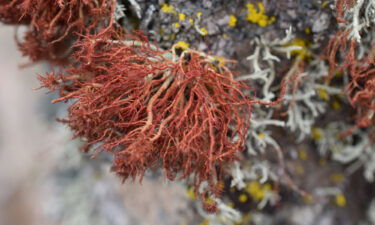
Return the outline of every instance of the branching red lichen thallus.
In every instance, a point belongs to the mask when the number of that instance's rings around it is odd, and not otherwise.
[[[351,134],[355,129],[374,126],[375,116],[375,72],[374,68],[375,64],[375,59],[373,55],[375,45],[360,58],[359,59],[357,47],[358,48],[356,40],[348,38],[350,32],[344,31],[339,31],[329,42],[325,52],[325,57],[329,63],[330,68],[327,80],[328,81],[332,80],[334,74],[341,73],[347,73],[349,80],[345,91],[349,102],[356,110],[355,120],[356,120],[355,126],[344,133],[343,136]]]
[[[43,60],[48,60],[51,62],[59,63],[63,62],[72,51],[71,46],[81,34],[100,32],[110,27],[114,20],[113,16],[116,5],[115,0],[55,0],[0,0],[0,22],[18,25],[27,25],[28,29],[24,35],[23,40],[19,40],[18,43],[20,49],[24,55],[29,57],[32,61]]]
[[[219,195],[222,175],[227,165],[236,160],[239,152],[243,149],[250,118],[251,101],[246,98],[241,90],[249,87],[234,80],[231,71],[224,66],[215,62],[215,58],[187,48],[178,56],[174,50],[163,51],[148,43],[147,39],[142,34],[121,36],[116,31],[98,35],[87,35],[73,47],[78,50],[73,55],[76,64],[59,73],[50,73],[40,79],[45,87],[59,91],[61,97],[53,102],[73,100],[69,110],[69,115],[65,122],[73,129],[75,136],[83,138],[87,143],[81,148],[86,151],[99,143],[98,152],[103,151],[112,153],[114,157],[112,170],[124,179],[142,177],[147,169],[163,167],[167,179],[191,179],[197,193],[202,199]],[[204,201],[207,211],[215,211],[215,203]],[[209,184],[202,193],[197,189],[205,182]]]

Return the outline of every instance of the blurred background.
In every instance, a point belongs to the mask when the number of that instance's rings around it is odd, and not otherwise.
[[[71,139],[71,134],[66,126],[55,121],[56,117],[64,117],[64,105],[49,103],[55,96],[46,94],[46,90],[33,90],[39,86],[36,74],[43,74],[49,69],[47,64],[41,63],[30,65],[27,58],[23,58],[17,48],[15,38],[15,27],[0,25],[0,173],[0,225],[110,225],[131,225],[186,224],[194,220],[192,208],[185,193],[184,187],[177,183],[172,184],[164,183],[162,179],[155,179],[151,176],[146,177],[141,184],[130,182],[123,184],[110,170],[110,158],[99,157],[95,159],[78,151],[79,143]]]

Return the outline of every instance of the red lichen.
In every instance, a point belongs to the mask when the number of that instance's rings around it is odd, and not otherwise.
[[[351,134],[355,129],[369,127],[374,125],[375,118],[374,114],[375,110],[375,59],[373,54],[375,49],[375,44],[361,56],[357,52],[359,47],[355,39],[349,37],[350,29],[343,30],[343,29],[337,32],[331,39],[324,53],[324,58],[329,62],[329,74],[327,77],[327,82],[331,81],[334,75],[338,73],[347,74],[349,80],[345,92],[347,96],[349,103],[356,109],[356,113],[355,117],[356,123],[354,127],[343,133],[343,136]],[[339,0],[336,5],[338,14],[337,21],[345,23],[346,21],[342,19],[349,8],[353,7],[354,1],[352,0]]]
[[[142,178],[147,169],[163,168],[166,176],[169,180],[184,179],[192,182],[197,194],[203,201],[205,210],[212,213],[217,209],[215,201],[205,201],[220,195],[223,176],[228,165],[236,159],[243,148],[249,125],[251,104],[256,103],[270,105],[279,104],[281,98],[271,103],[247,99],[242,90],[249,87],[234,80],[231,71],[224,66],[216,63],[214,58],[192,50],[186,50],[179,56],[173,51],[163,51],[148,43],[147,38],[140,34],[125,36],[123,29],[116,30],[113,17],[116,2],[112,0],[91,1],[87,0],[22,0],[0,1],[0,21],[12,24],[25,24],[29,26],[23,41],[18,41],[21,51],[34,61],[44,59],[57,63],[69,58],[70,66],[61,68],[62,72],[52,72],[39,78],[43,85],[53,91],[58,91],[60,97],[52,102],[73,101],[68,111],[68,118],[60,121],[67,123],[72,129],[76,138],[82,138],[85,142],[82,151],[108,152],[114,156],[112,170],[125,180],[129,179]],[[208,184],[202,189],[203,182]]]
[[[14,24],[27,24],[29,29],[26,33],[22,41],[18,42],[20,49],[25,56],[29,56],[32,61],[48,59],[53,62],[59,62],[66,58],[71,52],[70,46],[78,39],[77,34],[86,34],[92,32],[99,32],[107,27],[111,27],[115,5],[115,0],[98,0],[96,1],[82,0],[11,0],[13,1],[0,0],[0,21],[5,23]]]
[[[337,22],[341,23],[345,23],[346,21],[343,17],[344,15],[347,11],[349,9],[353,6],[354,2],[354,0],[337,0],[336,3],[337,17],[336,15]]]
[[[29,24],[31,20],[31,18],[27,15],[25,15],[27,10],[28,6],[23,4],[24,1],[16,0],[11,1],[7,0],[0,0],[0,21],[7,24]]]
[[[348,32],[340,31],[331,39],[325,53],[325,58],[328,60],[330,68],[329,75],[326,80],[329,81],[332,79],[334,74],[340,73],[344,73],[348,74],[350,81],[347,85],[345,92],[350,103],[357,111],[355,118],[356,124],[353,128],[345,132],[343,135],[351,134],[356,128],[362,128],[374,125],[375,97],[375,60],[373,55],[374,47],[369,50],[362,58],[359,58],[357,51],[357,44],[354,39],[348,40]]]
[[[197,193],[202,199],[212,196],[217,196],[220,192],[218,188],[225,168],[237,158],[239,151],[243,150],[250,117],[250,102],[240,90],[248,87],[232,79],[232,74],[227,68],[213,63],[212,58],[188,49],[174,60],[166,57],[166,54],[173,55],[171,51],[162,51],[149,44],[143,35],[122,37],[115,32],[110,34],[89,35],[75,45],[74,60],[76,64],[61,73],[51,73],[40,79],[44,86],[59,91],[61,97],[53,102],[58,102],[72,100],[68,118],[64,121],[73,129],[75,136],[83,138],[87,143],[81,148],[86,151],[96,146],[101,151],[112,153],[114,157],[112,169],[123,179],[142,177],[147,169],[163,167],[167,179],[191,179]],[[198,193],[198,188],[205,181],[209,185],[204,193]],[[206,208],[215,209],[211,202]],[[116,42],[110,39],[115,36]]]
[[[375,110],[375,70],[374,68],[375,64],[375,60],[372,54],[373,48],[365,57],[361,59],[353,60],[351,64],[349,64],[347,70],[350,74],[351,79],[347,87],[347,93],[348,99],[351,105],[356,108],[357,112],[356,117],[356,126],[352,129],[347,132],[347,134],[351,133],[355,128],[361,128],[368,127],[374,125],[375,118],[374,114]]]

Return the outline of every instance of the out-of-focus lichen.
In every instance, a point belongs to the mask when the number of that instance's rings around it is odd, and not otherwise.
[[[237,23],[237,19],[236,16],[232,15],[231,16],[230,14],[229,19],[228,25],[231,27],[235,27]]]
[[[262,27],[266,27],[266,26],[270,25],[276,21],[276,18],[274,17],[270,17],[265,14],[265,8],[263,3],[262,2],[258,2],[256,6],[254,4],[250,3],[246,4],[247,9],[248,11],[246,19],[247,20],[250,22],[255,23],[259,26]]]

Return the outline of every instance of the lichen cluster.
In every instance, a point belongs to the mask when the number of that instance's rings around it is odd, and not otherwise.
[[[156,3],[136,1],[87,1],[83,0],[57,1],[42,1],[14,0],[9,2],[0,1],[0,21],[10,24],[27,25],[26,35],[19,43],[20,50],[34,62],[43,59],[56,66],[56,70],[39,76],[43,88],[58,92],[59,96],[54,102],[69,102],[68,117],[60,120],[72,128],[75,138],[83,139],[82,149],[95,155],[108,154],[113,157],[112,170],[124,180],[142,178],[147,171],[163,171],[164,177],[174,181],[182,179],[192,202],[202,202],[196,208],[202,219],[201,224],[271,224],[272,212],[283,214],[289,202],[308,207],[316,206],[321,215],[326,207],[340,215],[339,221],[352,220],[344,216],[349,204],[360,204],[355,197],[359,192],[353,184],[355,177],[361,177],[361,183],[371,186],[375,178],[375,103],[374,44],[375,0],[302,1],[296,4],[294,10],[288,10],[287,0],[272,5],[272,1],[243,1],[205,0],[199,3],[191,1],[160,1]],[[370,204],[368,224],[375,212]]]

